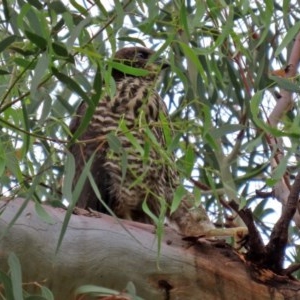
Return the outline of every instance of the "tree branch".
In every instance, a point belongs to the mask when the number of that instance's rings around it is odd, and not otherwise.
[[[269,242],[265,247],[261,237],[254,223],[252,212],[246,208],[240,210],[237,204],[233,201],[230,202],[230,206],[234,209],[245,223],[248,229],[247,251],[246,258],[250,263],[256,264],[254,265],[261,269],[267,269],[278,274],[289,274],[293,270],[298,268],[296,267],[292,267],[288,268],[288,271],[283,269],[283,264],[286,246],[288,241],[288,231],[290,223],[296,211],[299,200],[300,188],[300,171],[296,177],[291,189],[291,191],[281,216],[275,225],[272,231]]]
[[[291,221],[296,211],[299,200],[300,186],[300,173],[298,173],[292,186],[291,191],[286,204],[284,208],[280,218],[275,225],[272,231],[269,242],[266,247],[266,264],[273,270],[278,273],[282,273],[282,269],[285,251],[288,240],[288,229]]]
[[[225,300],[239,299],[242,294],[244,299],[281,299],[285,297],[290,297],[295,299],[300,297],[300,283],[291,280],[287,277],[283,277],[280,282],[274,279],[271,286],[260,284],[251,278],[250,271],[238,254],[228,246],[215,246],[213,242],[202,240],[194,242],[185,241],[177,234],[169,228],[165,228],[165,235],[162,242],[158,269],[157,264],[158,257],[156,237],[153,226],[139,223],[122,220],[117,221],[111,217],[103,214],[101,218],[92,218],[73,215],[71,219],[62,244],[56,255],[55,250],[65,214],[64,210],[44,206],[45,211],[51,216],[52,224],[47,223],[39,218],[34,211],[34,202],[30,201],[25,209],[6,235],[0,242],[0,270],[8,273],[7,257],[12,250],[18,257],[22,265],[24,287],[36,289],[36,282],[46,285],[52,290],[56,300],[75,299],[75,289],[84,284],[93,284],[121,291],[129,281],[133,282],[140,297],[159,300],[171,299],[221,299]],[[8,203],[0,217],[0,232],[3,233],[22,205],[25,200],[20,198]]]
[[[269,116],[268,120],[269,124],[275,128],[278,124],[283,115],[293,107],[293,104],[291,92],[282,89],[280,92],[281,97],[278,100],[276,105],[273,110]],[[285,78],[293,78],[296,74],[300,58],[300,33],[298,33],[293,46],[290,57],[288,61],[288,67],[285,72]],[[287,203],[287,199],[290,193],[289,180],[285,174],[284,177],[275,185],[274,190],[274,195],[277,200],[281,202],[283,206]],[[271,149],[275,149],[276,153],[275,157],[271,161],[271,165],[274,170],[281,160],[283,155],[281,149],[281,140],[272,136],[268,136],[267,140]],[[297,226],[300,228],[300,217],[299,213],[294,215],[294,220]]]
[[[239,207],[237,203],[233,201],[232,200],[229,204],[232,209],[238,214],[248,228],[247,250],[248,250],[246,257],[249,261],[256,263],[257,263],[262,260],[265,256],[265,247],[262,238],[255,225],[252,213],[250,209],[248,208],[244,208],[240,210],[239,211]]]

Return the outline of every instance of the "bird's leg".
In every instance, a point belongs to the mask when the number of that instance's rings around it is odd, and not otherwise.
[[[192,195],[186,195],[182,200],[177,210],[169,217],[171,222],[174,223],[180,233],[185,236],[202,237],[210,238],[213,237],[233,237],[236,245],[238,245],[240,241],[244,240],[248,233],[248,229],[246,227],[224,228],[216,228],[213,224],[208,217],[206,212],[202,206],[196,207],[193,206]]]
[[[216,238],[227,237],[232,237],[234,242],[233,244],[234,248],[241,248],[245,245],[245,241],[247,241],[248,231],[247,227],[234,227],[230,228],[215,228],[210,230],[206,233],[205,237],[212,237]]]
[[[177,227],[179,232],[185,236],[206,236],[209,231],[210,231],[216,228],[211,222],[202,206],[196,207],[191,206],[185,198],[184,198],[176,211],[169,217],[171,222]]]

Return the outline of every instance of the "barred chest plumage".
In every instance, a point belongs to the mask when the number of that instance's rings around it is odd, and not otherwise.
[[[85,149],[82,153],[92,153],[97,149],[96,159],[99,167],[99,177],[103,182],[98,183],[102,198],[118,217],[149,223],[152,223],[151,219],[144,213],[141,206],[144,200],[154,215],[159,215],[161,200],[171,203],[173,192],[178,183],[177,174],[161,155],[166,145],[162,128],[160,124],[160,114],[167,116],[167,110],[164,103],[155,89],[152,81],[141,78],[126,77],[116,83],[116,95],[112,98],[106,96],[101,99],[98,105],[83,139],[87,137],[104,137],[108,134],[113,134],[118,139],[120,148],[116,151],[115,147],[109,147],[109,143],[97,142],[86,144]],[[149,136],[149,131],[156,138],[157,144]]]
[[[116,95],[112,98],[106,96],[102,99],[100,101],[97,107],[90,126],[101,133],[106,134],[116,129],[121,119],[124,118],[128,127],[135,126],[138,121],[140,116],[144,115],[148,123],[157,122],[159,115],[159,111],[167,115],[167,111],[165,105],[156,90],[154,89],[153,82],[137,77],[136,78],[130,77],[126,77],[117,83],[116,84]]]

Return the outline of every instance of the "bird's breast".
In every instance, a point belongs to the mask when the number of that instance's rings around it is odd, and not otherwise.
[[[161,105],[161,99],[157,92],[154,88],[154,83],[140,78],[125,78],[125,79],[117,83],[117,91],[115,96],[111,99],[110,103],[110,107],[112,112],[133,119],[137,119],[142,111],[145,116],[149,122],[150,120],[157,121],[159,112]]]

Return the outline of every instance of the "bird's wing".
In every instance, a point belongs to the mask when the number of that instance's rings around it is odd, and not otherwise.
[[[108,194],[108,189],[107,185],[109,180],[108,175],[103,166],[105,159],[106,149],[105,136],[101,136],[98,132],[93,131],[91,127],[89,126],[79,138],[79,140],[72,144],[69,149],[73,155],[75,160],[75,175],[73,181],[73,190],[74,190],[83,171],[86,164],[95,152],[95,155],[90,170],[89,170],[102,197],[104,200]],[[95,193],[89,179],[86,179],[81,190],[76,206],[82,208],[91,208],[91,209],[104,212],[105,210]],[[86,111],[87,106],[85,102],[82,102],[78,108],[76,114],[69,125],[70,132],[74,134],[80,125],[83,117]]]

